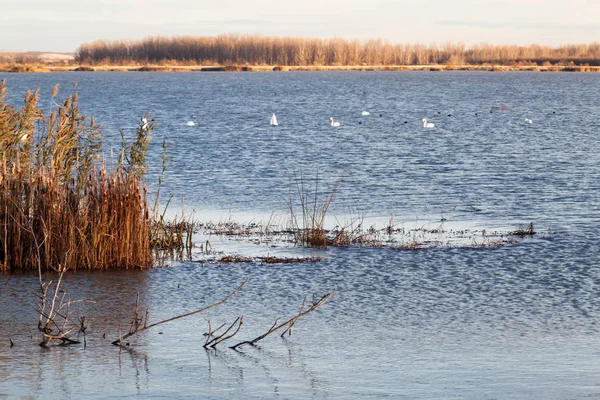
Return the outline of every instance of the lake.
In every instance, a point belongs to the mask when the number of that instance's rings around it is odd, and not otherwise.
[[[255,255],[321,256],[319,263],[284,264],[207,262],[200,256],[149,271],[79,272],[64,277],[73,298],[92,300],[81,307],[91,321],[86,345],[40,349],[35,307],[38,277],[31,275],[0,275],[0,397],[103,398],[107,397],[250,398],[349,398],[530,399],[600,398],[600,224],[600,141],[599,76],[595,74],[515,72],[328,72],[274,73],[97,73],[0,74],[7,82],[10,102],[21,105],[25,89],[41,88],[40,106],[49,107],[53,84],[60,83],[60,96],[67,96],[76,81],[82,111],[104,126],[105,153],[118,152],[121,128],[130,139],[145,112],[160,124],[154,131],[147,180],[151,193],[156,192],[164,140],[171,158],[161,191],[163,204],[173,195],[170,215],[179,211],[182,196],[197,221],[242,221],[246,223],[289,220],[288,202],[300,179],[323,200],[343,176],[328,215],[328,227],[356,222],[382,229],[392,217],[396,227],[410,231],[424,226],[473,232],[475,236],[459,246],[442,237],[439,245],[409,252],[386,247],[306,249],[279,242],[275,247],[231,238],[210,238],[216,250]],[[267,337],[258,348],[242,347],[239,353],[221,345],[216,352],[203,349],[206,319],[217,325],[244,315],[244,326],[232,342],[253,338],[298,312],[304,296],[319,296],[334,288],[338,291],[327,304],[298,322],[290,338]],[[164,324],[132,338],[129,351],[109,344],[130,322],[137,292],[153,323],[221,300],[247,277],[248,285],[227,303],[204,314]],[[469,246],[488,232],[511,232],[533,221],[538,234],[504,246]],[[435,124],[433,130],[421,127],[422,117]],[[268,126],[274,112],[281,126]],[[341,122],[341,127],[330,127],[329,117]]]

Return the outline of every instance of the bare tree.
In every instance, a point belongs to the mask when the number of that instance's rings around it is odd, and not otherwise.
[[[454,60],[463,60],[472,64],[494,63],[506,65],[529,60],[544,60],[600,63],[600,45],[596,42],[588,44],[575,44],[552,47],[533,44],[528,46],[477,44],[468,48],[462,43],[446,43],[440,47],[434,43],[429,46],[418,44],[392,44],[381,39],[372,39],[364,41],[336,38],[330,39],[281,37],[243,36],[227,34],[214,37],[199,37],[185,36],[168,38],[159,36],[146,38],[138,41],[99,41],[82,44],[77,51],[77,58],[80,63],[97,64],[182,63],[204,65],[210,64],[293,65],[389,65],[393,64],[408,65],[421,65],[446,62],[453,56]]]

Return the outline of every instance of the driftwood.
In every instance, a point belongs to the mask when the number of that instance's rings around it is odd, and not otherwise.
[[[69,337],[74,332],[80,332],[84,334],[85,341],[85,332],[87,329],[85,317],[80,317],[78,323],[71,319],[71,310],[72,304],[81,302],[81,300],[71,300],[69,292],[61,289],[62,280],[67,268],[59,266],[59,277],[55,284],[51,281],[45,283],[41,282],[41,292],[39,295],[38,310],[40,314],[38,325],[38,330],[42,333],[43,339],[39,345],[46,348],[50,342],[54,340],[60,340],[62,345],[73,344],[81,343]]]
[[[118,346],[122,346],[124,340],[134,335],[138,334],[156,326],[203,312],[220,305],[227,301],[245,286],[249,279],[246,279],[241,285],[222,300],[218,302],[198,310],[164,320],[148,325],[145,320],[142,326],[142,318],[139,318],[137,300],[136,303],[136,307],[133,321],[129,332],[122,336],[119,333],[119,338],[113,341],[112,344]],[[148,313],[146,310],[146,321]]]
[[[225,326],[225,324],[220,325],[218,328],[213,331],[211,328],[211,323],[208,319],[209,328],[208,332],[204,334],[207,338],[205,343],[203,346],[205,349],[209,347],[214,349],[216,346],[224,341],[229,339],[236,335],[240,330],[243,324],[243,316],[240,316],[221,334],[217,336],[215,333]],[[236,330],[231,334],[227,335],[229,332],[237,324]]]
[[[251,340],[240,342],[229,348],[236,350],[239,347],[246,344],[250,345],[254,345],[261,340],[279,330],[285,327],[286,328],[281,335],[282,337],[286,333],[291,336],[291,329],[300,318],[319,308],[330,299],[335,294],[336,290],[334,289],[317,300],[313,298],[312,304],[309,308],[305,310],[306,299],[303,301],[300,312],[296,316],[278,325],[278,320],[276,320],[269,330],[265,333]]]
[[[50,342],[54,340],[60,340],[62,345],[80,343],[68,336],[75,331],[84,333],[84,342],[87,327],[85,323],[85,317],[80,317],[79,324],[72,320],[70,315],[72,304],[81,302],[81,300],[72,301],[70,297],[69,292],[61,289],[62,280],[67,268],[59,264],[57,269],[52,266],[48,267],[60,274],[53,288],[53,281],[43,282],[42,273],[42,259],[40,251],[41,247],[44,246],[44,239],[40,244],[30,218],[25,218],[25,225],[20,225],[23,230],[31,234],[35,250],[35,258],[37,263],[40,288],[37,307],[40,314],[38,325],[38,330],[42,333],[43,339],[39,344],[42,347],[47,347]],[[23,215],[27,215],[24,209],[13,201],[13,203],[20,211]],[[46,225],[44,219],[40,217],[39,219],[46,231]],[[10,339],[11,348],[15,343]]]

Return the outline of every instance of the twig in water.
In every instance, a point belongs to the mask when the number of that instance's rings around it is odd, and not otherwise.
[[[243,316],[240,316],[221,334],[218,336],[214,336],[211,340],[210,338],[214,333],[222,328],[226,324],[223,324],[213,332],[210,331],[210,320],[209,323],[209,331],[206,335],[208,336],[206,343],[202,346],[205,348],[209,347],[214,348],[220,343],[231,338],[237,334],[240,330],[243,324]],[[226,337],[227,333],[237,324],[236,330],[231,334]]]
[[[264,338],[273,333],[284,327],[288,327],[284,332],[288,332],[288,334],[291,334],[290,328],[302,317],[306,315],[320,307],[330,299],[335,294],[336,290],[334,289],[317,300],[313,299],[312,305],[304,311],[304,300],[300,313],[283,323],[277,325],[278,320],[276,320],[270,329],[265,333],[251,340],[240,342],[233,346],[230,346],[230,348],[235,350],[239,347],[246,344],[253,345]]]
[[[179,319],[200,313],[206,311],[210,309],[218,306],[222,304],[228,300],[244,287],[248,280],[247,278],[241,285],[222,300],[218,302],[198,310],[193,311],[182,315],[177,316],[148,325],[144,325],[144,326],[128,333],[122,336],[122,338],[119,334],[119,338],[112,342],[112,344],[118,346],[122,346],[123,341],[128,338],[132,336],[145,331],[156,326]]]
[[[46,348],[52,340],[60,340],[62,345],[79,343],[79,341],[70,338],[69,335],[76,331],[83,332],[85,341],[85,331],[87,327],[85,324],[85,317],[80,317],[79,322],[72,321],[71,316],[71,304],[81,302],[80,300],[72,301],[68,292],[61,289],[62,280],[67,268],[59,265],[59,277],[52,291],[52,281],[41,284],[41,292],[39,296],[38,308],[40,315],[38,325],[38,329],[42,334],[43,340],[39,345]],[[48,299],[49,291],[51,292],[51,299]]]

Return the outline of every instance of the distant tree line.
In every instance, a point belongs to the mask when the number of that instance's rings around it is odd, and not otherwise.
[[[420,44],[393,44],[386,40],[376,39],[364,41],[335,38],[329,39],[314,39],[304,38],[221,35],[212,37],[193,37],[189,36],[171,37],[150,37],[136,41],[98,41],[82,44],[77,51],[77,60],[83,64],[118,64],[169,63],[205,65],[239,65],[326,66],[386,65],[471,64],[475,65],[486,64],[511,65],[521,62],[540,64],[570,62],[579,65],[600,65],[600,43],[565,45],[554,47],[535,45],[526,46],[481,44],[469,46],[459,43],[432,44],[428,46]]]

